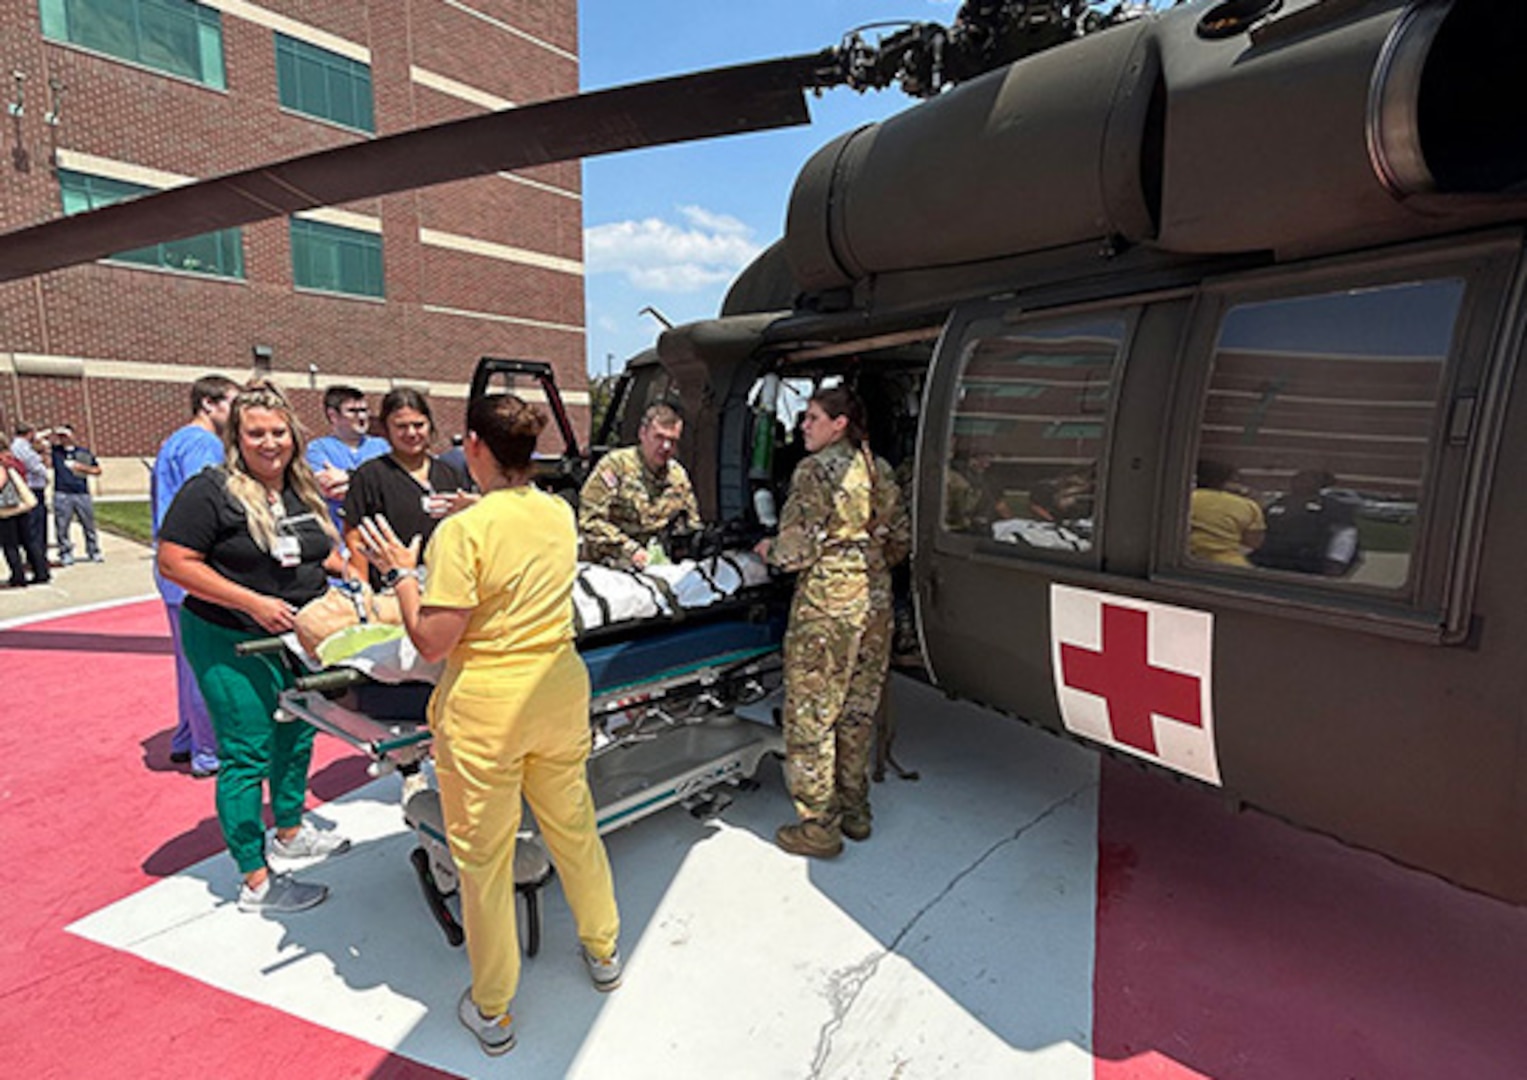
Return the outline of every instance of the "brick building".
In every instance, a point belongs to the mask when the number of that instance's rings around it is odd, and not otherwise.
[[[147,472],[138,462],[187,417],[186,387],[197,374],[217,370],[241,380],[266,363],[316,433],[324,430],[320,393],[329,382],[358,384],[373,400],[395,383],[428,387],[442,432],[458,431],[470,372],[481,354],[552,361],[576,419],[586,419],[580,166],[568,163],[471,180],[251,225],[0,286],[0,422],[70,423],[108,464],[103,490],[143,490]],[[138,193],[306,152],[578,90],[576,0],[18,0],[0,5],[0,157],[0,229],[14,229]]]

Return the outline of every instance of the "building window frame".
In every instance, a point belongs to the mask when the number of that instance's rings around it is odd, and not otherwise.
[[[375,130],[373,82],[370,65],[279,32],[274,32],[279,103],[284,110],[325,121],[352,130],[373,134]]]
[[[193,0],[38,0],[43,36],[49,41],[119,60],[137,67],[219,90],[227,90],[226,66],[221,11]],[[186,49],[187,41],[175,42],[174,37],[188,38],[194,47]]]
[[[234,227],[174,241],[169,241],[109,256],[103,261],[119,265],[169,271],[222,280],[245,280],[242,229]],[[65,216],[96,209],[156,191],[151,187],[71,169],[59,168],[56,172],[59,183],[62,210]]]
[[[385,264],[381,234],[332,224],[302,217],[290,217],[289,226],[294,286],[300,290],[376,300],[385,300]]]

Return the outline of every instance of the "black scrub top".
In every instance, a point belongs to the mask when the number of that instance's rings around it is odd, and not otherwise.
[[[250,534],[245,510],[227,491],[225,470],[208,468],[187,481],[174,498],[159,529],[159,539],[199,552],[213,569],[225,577],[256,592],[281,598],[299,608],[327,591],[327,577],[323,564],[334,545],[321,523],[290,485],[282,492],[283,515],[277,519],[277,536],[297,537],[301,560],[294,566],[283,566],[277,555],[261,549]],[[230,629],[266,633],[251,616],[187,594],[183,606],[205,620]]]
[[[389,454],[365,462],[352,474],[344,506],[344,517],[347,529],[357,527],[364,516],[384,515],[405,545],[416,535],[422,538],[421,554],[440,520],[424,511],[422,500],[429,495],[455,492],[467,486],[462,474],[440,458],[430,458],[428,488],[422,486]],[[373,567],[369,574],[373,589],[382,588],[380,574]]]

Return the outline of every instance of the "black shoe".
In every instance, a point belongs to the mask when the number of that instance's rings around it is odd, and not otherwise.
[[[169,762],[177,764],[185,764],[190,762],[192,757],[191,751],[186,750],[184,751],[171,751],[169,755]]]

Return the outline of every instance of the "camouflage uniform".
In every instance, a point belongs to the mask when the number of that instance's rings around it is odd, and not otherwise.
[[[985,476],[966,466],[951,465],[946,475],[945,514],[945,525],[950,531],[988,533],[994,514],[994,500]]]
[[[892,469],[876,457],[873,484],[867,454],[848,442],[839,440],[798,464],[768,561],[780,569],[799,572],[784,646],[786,695],[784,713],[788,781],[798,816],[835,827],[844,814],[868,818],[868,767],[874,732],[873,721],[886,678],[892,624],[890,567],[905,558],[910,546],[910,523]]]
[[[599,463],[581,489],[578,518],[584,559],[619,568],[632,568],[632,557],[681,514],[687,514],[690,526],[700,525],[699,509],[687,472],[677,461],[670,461],[661,475],[647,468],[636,446],[611,451]]]

